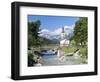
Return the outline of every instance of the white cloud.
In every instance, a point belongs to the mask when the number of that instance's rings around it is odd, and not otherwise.
[[[75,25],[74,23],[73,25],[69,26],[68,27],[67,25],[63,27],[66,29],[74,29]]]
[[[58,35],[62,32],[62,28],[59,28],[55,30],[50,34],[54,35]]]
[[[51,31],[47,29],[43,29],[39,32],[40,34],[40,36],[47,37],[49,38],[57,35],[60,35],[62,31],[62,28],[57,28],[59,29],[55,29],[54,31]],[[64,26],[64,31],[65,29],[66,34],[69,34],[73,32],[73,27],[74,29],[75,25],[67,26],[68,25]]]
[[[62,29],[63,28],[59,28],[53,31],[51,31],[47,29],[43,29],[38,33],[43,34],[55,35],[59,35],[61,33]]]
[[[45,32],[49,32],[49,30],[47,29],[42,29],[40,32],[40,33]]]

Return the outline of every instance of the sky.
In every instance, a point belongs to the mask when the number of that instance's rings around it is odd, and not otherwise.
[[[66,26],[70,28],[74,25],[75,25],[75,23],[78,19],[79,21],[79,17],[63,16],[54,16],[40,15],[28,15],[28,22],[37,21],[35,20],[40,20],[41,22],[40,30],[41,29],[46,29],[50,31],[54,31],[55,30],[63,27]]]

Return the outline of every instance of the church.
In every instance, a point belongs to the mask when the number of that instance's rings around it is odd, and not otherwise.
[[[65,30],[63,26],[62,31],[60,35],[61,35],[60,47],[64,47],[64,46],[68,47],[70,43],[70,40],[67,39],[68,34],[64,32],[66,31]]]

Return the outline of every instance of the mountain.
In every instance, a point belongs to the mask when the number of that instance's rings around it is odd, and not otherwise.
[[[41,34],[39,36],[52,40],[56,40],[60,41],[61,40],[61,36],[62,28],[59,28],[53,31],[51,31],[47,29],[42,29],[39,33]],[[71,27],[68,26],[64,26],[64,31],[66,35],[67,36],[64,38],[69,39],[73,36],[73,29],[74,27],[69,26]]]

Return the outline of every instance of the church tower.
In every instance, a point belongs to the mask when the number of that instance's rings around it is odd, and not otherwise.
[[[64,26],[62,29],[61,35],[61,39],[65,39],[65,35]]]

